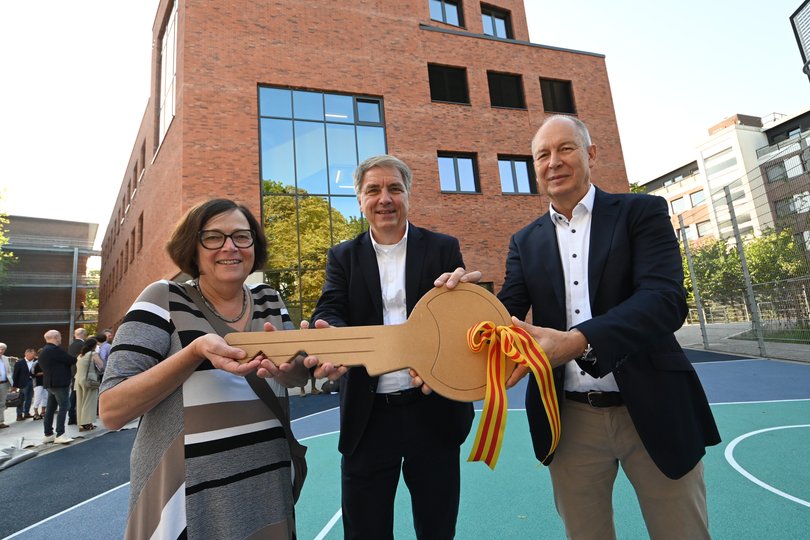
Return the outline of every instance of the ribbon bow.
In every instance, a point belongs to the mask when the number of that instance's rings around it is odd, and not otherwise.
[[[536,341],[524,330],[515,326],[496,326],[493,322],[485,321],[469,329],[467,335],[468,345],[473,352],[479,352],[488,344],[487,359],[487,383],[483,410],[476,436],[468,461],[484,461],[491,469],[495,468],[501,448],[506,421],[507,406],[506,387],[506,360],[508,359],[520,365],[527,365],[534,374],[549,422],[552,440],[549,455],[556,449],[560,435],[560,425],[559,406],[550,363],[545,353]]]

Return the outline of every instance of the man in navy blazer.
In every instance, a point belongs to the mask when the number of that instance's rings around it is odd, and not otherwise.
[[[708,538],[708,520],[702,462],[706,447],[721,441],[701,383],[674,336],[687,314],[681,257],[664,199],[647,195],[605,193],[590,184],[590,171],[597,155],[586,126],[575,117],[553,116],[546,119],[531,142],[538,186],[551,202],[549,212],[516,233],[510,242],[505,281],[498,298],[522,322],[531,307],[533,326],[517,321],[536,338],[552,362],[561,411],[561,439],[555,453],[549,456],[550,432],[536,383],[527,385],[526,409],[536,456],[549,466],[556,504],[570,538],[615,539],[611,498],[619,462],[635,489],[651,538]],[[521,367],[510,383],[527,372]]]
[[[413,386],[412,375],[407,369],[372,378],[363,367],[341,368],[340,395],[341,427],[338,447],[342,455],[342,513],[345,538],[382,539],[393,538],[393,508],[398,481],[401,473],[411,494],[414,525],[417,538],[449,539],[454,537],[460,494],[459,448],[469,433],[473,417],[472,404],[455,402]],[[419,299],[434,287],[445,282],[450,286],[459,280],[478,280],[471,275],[462,279],[464,264],[457,239],[414,226],[407,221],[412,175],[407,165],[396,157],[384,155],[370,158],[359,165],[354,175],[355,188],[361,208],[371,230],[329,249],[324,287],[312,319],[325,321],[334,326],[403,324]],[[321,376],[333,366],[325,364],[315,375]]]

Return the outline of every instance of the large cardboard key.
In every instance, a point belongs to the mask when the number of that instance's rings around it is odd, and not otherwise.
[[[364,366],[370,375],[375,376],[409,367],[417,371],[422,379],[435,391],[448,398],[460,401],[476,401],[484,398],[487,384],[487,362],[486,351],[474,353],[467,346],[467,330],[483,321],[491,321],[498,325],[511,325],[511,319],[506,309],[494,295],[478,285],[462,283],[453,289],[434,288],[420,299],[406,322],[400,325],[347,327],[269,332],[244,332],[226,334],[225,339],[230,345],[243,349],[249,360],[262,352],[277,365],[286,362],[299,351],[304,350],[311,355],[317,355],[320,361],[349,366]],[[516,366],[514,362],[507,362],[507,379]]]

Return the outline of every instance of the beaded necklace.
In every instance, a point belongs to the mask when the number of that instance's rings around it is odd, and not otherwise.
[[[247,297],[244,286],[242,288],[243,303],[241,311],[238,316],[232,319],[227,318],[220,314],[208,300],[203,293],[199,283],[199,279],[192,280],[192,284],[199,293],[206,307],[217,317],[223,321],[229,323],[234,323],[242,319],[247,310],[248,304]]]

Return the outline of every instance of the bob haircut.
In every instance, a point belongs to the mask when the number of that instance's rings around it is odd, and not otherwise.
[[[94,351],[98,342],[95,338],[91,337],[85,341],[79,355],[80,357],[88,352]]]
[[[210,220],[216,216],[235,210],[239,210],[247,220],[255,238],[253,246],[254,252],[254,263],[251,272],[264,268],[267,258],[267,240],[262,227],[247,207],[228,199],[219,198],[200,203],[190,209],[178,223],[166,245],[166,249],[173,262],[185,273],[194,278],[198,278],[200,273],[198,263],[197,253],[201,246],[199,242],[199,233]]]

